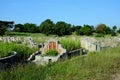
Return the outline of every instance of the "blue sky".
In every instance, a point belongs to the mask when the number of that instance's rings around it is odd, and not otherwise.
[[[82,25],[87,24],[96,26],[96,25],[100,23],[104,23],[109,26],[118,25],[116,26],[120,27],[120,0],[0,0],[0,20],[10,21],[14,21],[16,24],[21,23],[23,24],[28,22],[29,23],[34,23],[38,25],[43,21],[47,19],[51,19],[52,21],[56,23],[58,21],[64,21],[68,23],[70,23],[74,25]]]

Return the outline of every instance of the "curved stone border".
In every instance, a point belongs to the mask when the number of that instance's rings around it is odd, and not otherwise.
[[[8,68],[12,66],[10,65],[16,64],[17,60],[17,54],[14,50],[13,53],[14,54],[7,57],[1,58],[0,59],[0,71]]]
[[[0,59],[0,63],[10,63],[15,61],[16,59],[17,54],[14,50],[13,53],[14,54],[7,57],[1,58]]]

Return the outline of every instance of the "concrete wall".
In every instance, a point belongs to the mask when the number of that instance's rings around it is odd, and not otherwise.
[[[7,57],[1,58],[0,59],[0,71],[9,67],[13,64],[15,64],[17,61],[17,53],[15,52],[14,51],[13,55]]]

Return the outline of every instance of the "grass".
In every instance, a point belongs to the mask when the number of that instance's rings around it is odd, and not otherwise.
[[[0,42],[0,58],[11,55],[12,54],[8,54],[13,51],[14,51],[18,52],[17,53],[18,58],[23,59],[25,59],[29,57],[30,55],[31,54],[37,50],[38,49],[32,48],[34,49],[24,46],[26,45],[14,43],[8,43]]]
[[[67,49],[69,51],[76,49],[79,49],[80,47],[80,38],[72,37],[74,38],[68,37],[64,37],[60,39],[60,42],[63,48]]]
[[[71,59],[61,62],[59,62],[47,65],[48,66],[37,66],[33,64],[29,64],[25,66],[21,65],[20,65],[17,67],[13,67],[13,68],[9,70],[3,71],[0,74],[0,80],[112,80],[111,75],[115,74],[119,72],[120,72],[120,47],[116,47],[118,48],[113,48],[105,50],[106,51],[98,52],[94,52],[90,53],[86,56],[82,56],[74,57]]]
[[[58,54],[59,53],[55,50],[48,50],[45,54],[45,56],[57,56]]]
[[[37,37],[41,37],[39,36],[44,37],[47,35],[40,33],[31,33],[19,32],[11,32],[8,34],[6,35],[9,36],[7,35],[12,36],[23,36],[28,37],[26,36]],[[58,35],[48,35],[51,37],[56,37]]]
[[[5,70],[0,72],[0,80],[112,80],[111,75],[115,74],[120,72],[120,46],[117,46],[119,47],[107,49],[103,51],[99,52],[92,52],[88,54],[86,55],[88,56],[80,56],[74,57],[68,60],[63,61],[49,64],[50,65],[42,66],[37,66],[34,64],[33,63],[25,65],[21,64],[16,67],[12,67],[11,69]],[[37,50],[33,49],[24,46],[24,45],[10,43],[0,43],[0,52],[1,50],[4,53],[8,53],[6,52],[7,50],[12,51],[16,51],[19,53],[20,59],[24,57],[26,58],[29,55],[33,52]],[[80,48],[80,37],[66,36],[62,38],[59,38],[59,40],[63,47],[70,51],[75,49]],[[38,34],[32,34],[26,36],[30,36],[38,42],[43,42],[50,37],[43,36]],[[41,39],[37,39],[38,37],[42,37]],[[53,38],[56,36],[52,36]],[[1,53],[0,55],[1,56]],[[6,54],[4,55],[5,56]],[[3,56],[3,54],[2,55]]]

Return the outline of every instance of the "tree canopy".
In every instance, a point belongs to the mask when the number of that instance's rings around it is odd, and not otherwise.
[[[46,36],[53,34],[60,36],[69,35],[71,35],[73,33],[79,35],[85,35],[90,36],[88,35],[92,35],[95,34],[93,33],[102,35],[111,34],[113,36],[117,35],[117,33],[120,33],[120,29],[116,28],[118,27],[114,25],[113,27],[110,27],[105,24],[102,23],[97,25],[96,27],[91,25],[86,24],[82,26],[80,25],[72,25],[63,21],[59,21],[55,23],[50,19],[48,19],[44,20],[38,27],[37,25],[33,23],[17,24],[16,24],[14,29],[13,31],[17,32],[21,32],[36,33],[42,33],[48,35]],[[15,23],[14,22],[0,21],[0,35],[4,35],[7,30],[7,28],[9,28],[13,26],[11,25]]]
[[[51,19],[46,19],[48,20],[43,21],[39,27],[40,32],[46,34],[46,35],[53,34],[55,33],[54,28],[55,30],[55,26],[53,22],[54,21],[49,20]]]
[[[9,22],[11,21],[7,22],[9,21],[0,21],[0,34],[1,36],[5,34],[5,33],[8,29],[13,28],[14,21],[13,23],[13,21]]]

